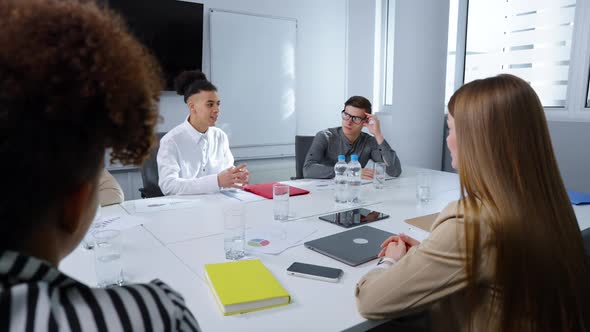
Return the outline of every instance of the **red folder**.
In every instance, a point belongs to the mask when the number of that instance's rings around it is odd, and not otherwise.
[[[271,182],[269,183],[265,183],[249,185],[244,186],[244,190],[263,197],[269,199],[273,199],[273,184],[278,182]],[[294,196],[308,194],[309,191],[297,187],[289,186],[289,192],[290,196]]]

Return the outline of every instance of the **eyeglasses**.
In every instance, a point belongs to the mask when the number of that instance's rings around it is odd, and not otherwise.
[[[364,117],[354,116],[348,113],[344,110],[340,113],[342,114],[342,119],[346,121],[352,119],[353,123],[358,124],[360,124],[368,118],[366,117]]]

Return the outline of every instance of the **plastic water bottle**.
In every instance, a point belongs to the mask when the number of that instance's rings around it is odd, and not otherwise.
[[[351,160],[348,164],[348,193],[349,197],[348,201],[351,203],[357,203],[360,201],[361,181],[362,169],[361,165],[358,161],[358,155],[351,155]]]
[[[335,177],[335,203],[345,203],[348,201],[347,192],[347,172],[348,166],[345,160],[345,155],[338,155],[338,162],[334,165]]]

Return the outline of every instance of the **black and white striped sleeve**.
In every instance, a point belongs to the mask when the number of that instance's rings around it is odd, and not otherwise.
[[[186,306],[184,299],[181,295],[172,289],[166,284],[159,280],[155,280],[151,282],[152,285],[156,285],[159,289],[163,291],[167,298],[172,304],[174,308],[174,313],[175,325],[178,331],[199,331],[199,326],[196,319],[190,311]]]
[[[45,262],[13,252],[0,252],[0,331],[148,331],[199,331],[199,326],[195,318],[187,308],[183,297],[161,281],[155,280],[147,284],[137,284],[103,289],[89,287],[63,274]]]
[[[59,295],[60,308],[57,317],[60,328],[67,326],[72,331],[85,331],[89,330],[108,331],[200,331],[197,321],[186,307],[182,297],[161,281],[154,281],[148,284],[139,284],[103,289],[89,288],[83,285],[76,285],[60,290]]]

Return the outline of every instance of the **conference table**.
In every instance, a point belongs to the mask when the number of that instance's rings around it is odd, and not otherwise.
[[[305,179],[282,182],[311,191],[306,195],[291,197],[289,221],[281,222],[273,220],[273,201],[266,199],[239,200],[240,197],[221,192],[213,194],[126,201],[122,204],[101,208],[102,218],[118,218],[122,221],[128,220],[135,226],[122,229],[124,244],[122,250],[123,270],[126,282],[133,283],[161,279],[180,292],[204,331],[247,331],[273,330],[362,331],[381,323],[364,319],[356,310],[354,291],[356,283],[363,275],[375,267],[376,261],[352,267],[304,247],[303,242],[347,230],[339,226],[320,220],[318,216],[359,207],[364,207],[388,214],[389,218],[371,223],[370,226],[394,233],[406,232],[412,235],[415,230],[403,220],[437,212],[459,197],[459,183],[457,174],[416,168],[406,168],[400,177],[386,181],[383,189],[375,189],[371,183],[361,186],[361,201],[357,204],[335,204],[333,185],[326,181]],[[291,229],[308,236],[277,255],[248,250],[246,259],[260,259],[292,297],[292,303],[286,306],[229,316],[223,316],[206,281],[204,264],[225,262],[223,234],[223,210],[237,205],[244,209],[247,230],[282,230],[288,235]],[[96,285],[93,251],[79,247],[61,262],[60,269],[71,276],[89,285]],[[339,282],[332,283],[287,275],[286,270],[294,261],[339,268],[345,272]],[[416,176],[418,172],[429,172],[431,180],[431,201],[420,205],[416,199]],[[174,208],[146,211],[146,201],[160,202],[164,199],[181,199],[181,204]],[[581,230],[590,227],[590,205],[574,207]]]

